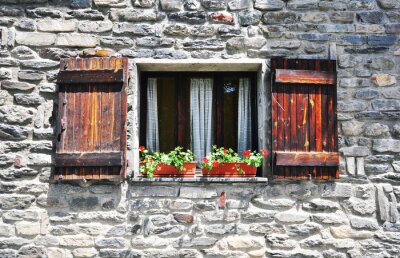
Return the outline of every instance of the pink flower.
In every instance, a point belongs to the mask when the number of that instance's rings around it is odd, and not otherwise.
[[[208,163],[209,162],[208,158],[204,158],[203,161],[203,163]]]
[[[264,149],[261,149],[261,152],[265,158],[266,157],[268,156],[268,150]]]

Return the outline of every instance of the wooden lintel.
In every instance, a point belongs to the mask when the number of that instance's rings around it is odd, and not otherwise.
[[[64,70],[59,72],[57,80],[58,84],[75,84],[96,83],[119,83],[117,82],[123,83],[124,79],[123,69],[119,69],[115,70]]]
[[[89,166],[93,166],[97,167],[102,166],[123,166],[123,152],[109,152],[107,153],[56,153],[55,159],[56,167],[74,167],[81,166],[79,167]]]
[[[276,160],[276,165],[279,166],[339,166],[339,152],[275,152]]]
[[[275,82],[280,83],[290,83],[307,84],[330,85],[336,85],[336,74],[333,72],[322,71],[304,70],[279,69],[276,69],[275,76]]]

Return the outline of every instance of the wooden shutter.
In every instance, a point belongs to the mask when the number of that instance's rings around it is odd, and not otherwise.
[[[58,126],[55,163],[56,167],[54,178],[70,180],[77,179],[118,179],[124,177],[126,166],[126,122],[127,106],[128,62],[127,58],[89,58],[87,59],[62,59],[60,66],[60,72],[58,78],[59,89]]]
[[[313,179],[333,179],[339,177],[338,168],[339,160],[337,136],[336,97],[336,62],[329,60],[273,59],[271,64],[273,73],[272,80],[272,131],[273,173],[275,178],[308,178],[310,174]]]

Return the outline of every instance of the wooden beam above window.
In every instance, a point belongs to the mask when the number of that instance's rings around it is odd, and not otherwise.
[[[276,165],[279,166],[339,166],[339,152],[275,152],[276,158]]]
[[[332,72],[323,71],[303,70],[279,69],[275,69],[275,82],[280,83],[290,83],[307,84],[332,85],[336,85],[336,73]]]

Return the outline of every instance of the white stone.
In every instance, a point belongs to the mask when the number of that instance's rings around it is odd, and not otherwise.
[[[235,237],[228,237],[225,239],[230,249],[255,249],[263,247],[263,240],[255,237],[237,236],[233,236]]]
[[[380,86],[389,86],[393,85],[397,83],[396,77],[392,75],[388,74],[376,74],[372,76],[371,79],[374,83],[375,85]]]
[[[56,46],[73,47],[96,47],[99,43],[99,39],[96,37],[92,35],[73,33],[68,34],[66,33],[61,33],[57,35],[57,38],[55,44]]]
[[[47,249],[47,252],[48,258],[69,258],[71,257],[69,253],[70,251],[67,250],[54,247],[51,247]]]
[[[126,1],[124,0],[93,0],[94,4],[99,7],[126,7]]]
[[[365,231],[354,231],[348,226],[342,225],[344,226],[335,227],[331,227],[330,230],[333,236],[337,238],[345,238],[362,239],[371,238],[374,234],[373,232]]]
[[[357,157],[356,160],[357,172],[357,176],[365,176],[364,163],[364,158],[362,157]]]
[[[40,234],[40,223],[28,222],[18,222],[15,224],[16,228],[16,233],[21,236],[34,236]]]
[[[307,213],[299,211],[294,210],[290,210],[290,211],[281,212],[276,214],[275,217],[276,220],[283,223],[302,223],[309,219],[310,215]]]
[[[40,32],[17,32],[16,35],[16,42],[21,45],[36,46],[49,46],[54,44],[56,40],[56,36],[55,34]]]
[[[93,248],[77,248],[73,250],[72,253],[73,254],[75,258],[91,258],[96,256],[97,252],[97,250]]]
[[[37,25],[38,25],[38,31],[51,32],[72,32],[74,31],[76,26],[76,21],[66,20],[44,19],[46,20],[40,20]]]
[[[94,246],[94,238],[90,236],[84,235],[72,235],[68,236],[63,236],[60,240],[60,246],[71,247],[87,247]]]
[[[350,175],[354,176],[355,175],[356,167],[355,161],[355,157],[346,157],[346,163],[347,171]]]

